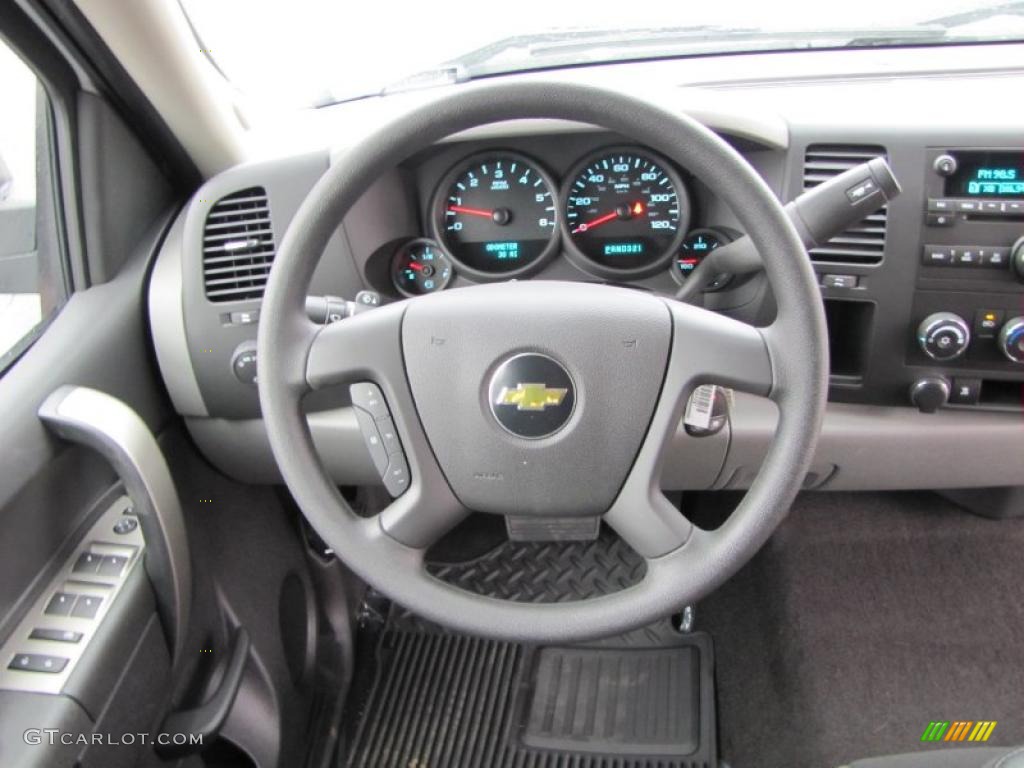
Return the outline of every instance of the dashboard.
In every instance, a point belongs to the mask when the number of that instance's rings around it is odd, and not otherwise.
[[[691,91],[664,89],[666,106],[703,104],[691,112],[733,145],[784,203],[861,162],[885,156],[902,186],[903,194],[810,253],[828,320],[831,369],[829,408],[808,488],[980,487],[1016,484],[1024,465],[1024,406],[1024,115],[1009,112],[981,124],[915,119],[904,89],[997,92],[1024,75],[1015,71],[985,75],[930,71],[924,74],[839,75],[809,83],[792,72],[767,81],[737,79],[702,87],[717,96],[713,109]],[[377,304],[499,280],[561,280],[611,283],[675,297],[706,254],[744,234],[735,215],[714,193],[714,181],[698,178],[644,145],[593,126],[526,120],[485,127],[431,146],[376,180],[338,227],[310,287],[329,322],[346,298]],[[155,265],[148,298],[156,353],[174,403],[205,455],[231,476],[253,482],[277,481],[259,414],[255,344],[260,299],[277,245],[306,194],[331,164],[345,161],[344,146],[329,146],[239,166],[212,178],[190,201],[170,232]],[[700,440],[681,429],[676,448],[666,462],[664,486],[671,489],[747,487],[774,432],[776,413],[769,402],[737,394],[725,430]],[[376,482],[345,394],[324,392],[307,402],[310,425],[325,462],[339,483]],[[774,314],[773,296],[763,274],[709,276],[697,293],[702,306],[754,324],[769,324]],[[847,108],[879,90],[879,82],[894,90],[869,119]]]

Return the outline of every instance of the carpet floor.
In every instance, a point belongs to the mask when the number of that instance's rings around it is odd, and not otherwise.
[[[919,739],[930,720],[996,720],[990,745],[1024,744],[1024,520],[993,521],[974,516],[930,493],[802,494],[787,521],[757,556],[727,584],[697,607],[697,628],[711,632],[715,641],[721,757],[733,768],[832,768],[861,757],[928,749]]]

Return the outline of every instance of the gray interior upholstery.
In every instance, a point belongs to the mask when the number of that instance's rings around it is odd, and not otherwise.
[[[1024,765],[1024,749],[1016,748],[996,748],[976,747],[968,748],[939,749],[927,752],[869,758],[852,763],[848,768],[1019,768]]]

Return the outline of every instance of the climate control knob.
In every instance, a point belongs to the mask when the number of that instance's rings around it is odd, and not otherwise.
[[[1009,360],[1018,363],[1024,363],[1024,317],[1019,316],[1010,319],[1003,325],[997,340],[1000,349]]]
[[[970,329],[966,321],[958,315],[950,312],[939,312],[928,316],[919,325],[917,333],[918,343],[925,354],[936,361],[950,361],[961,357],[965,352],[970,342]]]
[[[1018,280],[1024,282],[1024,237],[1020,237],[1011,247],[1010,254],[1010,264]]]

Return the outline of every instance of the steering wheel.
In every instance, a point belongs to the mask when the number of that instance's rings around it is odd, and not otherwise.
[[[826,401],[828,360],[824,314],[814,273],[798,236],[769,187],[732,147],[694,120],[630,95],[574,84],[502,83],[461,86],[450,95],[408,112],[334,162],[302,204],[280,244],[262,306],[258,340],[261,406],[269,440],[285,482],[310,524],[357,576],[424,618],[477,635],[536,642],[573,641],[619,633],[650,623],[709,593],[755,554],[785,516],[811,461]],[[313,325],[304,311],[309,284],[321,254],[345,214],[379,176],[439,139],[480,125],[524,118],[564,119],[601,126],[644,143],[700,177],[725,201],[757,244],[778,306],[775,322],[763,329],[643,291],[588,283],[529,281],[474,286],[390,304],[326,326]],[[471,510],[554,522],[559,518],[600,518],[646,560],[646,573],[636,585],[592,599],[543,604],[514,602],[469,593],[428,573],[425,551]],[[752,486],[727,522],[713,532],[694,527],[659,490],[662,460],[692,391],[707,382],[770,397],[779,409],[775,438]],[[408,461],[409,480],[405,490],[374,518],[356,516],[317,457],[301,403],[304,394],[324,387],[374,383],[386,402]]]

